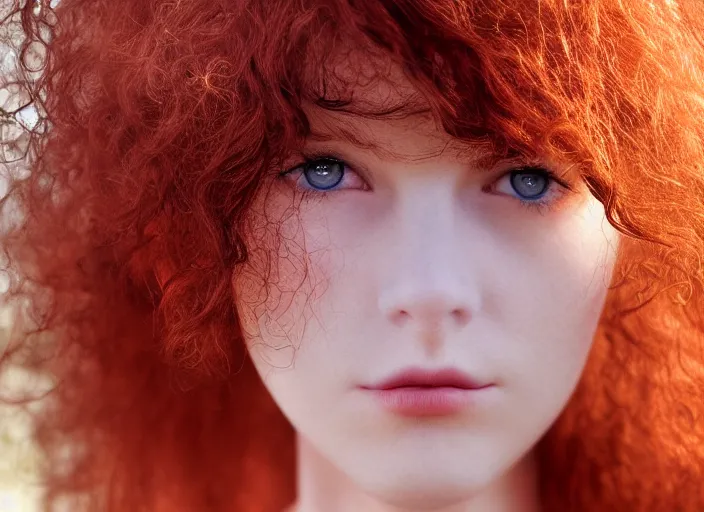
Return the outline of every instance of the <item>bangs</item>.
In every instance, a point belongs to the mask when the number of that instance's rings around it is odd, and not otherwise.
[[[574,158],[576,152],[588,160],[588,151],[579,129],[570,122],[569,113],[578,109],[582,96],[576,93],[579,72],[569,71],[574,88],[568,96],[564,90],[550,89],[546,71],[530,69],[532,48],[527,44],[531,39],[527,25],[518,23],[519,11],[469,17],[457,2],[438,1],[434,4],[437,12],[454,15],[433,17],[422,11],[422,2],[373,2],[357,5],[345,2],[329,2],[311,7],[306,25],[291,23],[288,33],[278,41],[297,42],[273,52],[280,56],[280,66],[286,72],[272,76],[290,109],[281,124],[294,129],[297,143],[310,136],[310,126],[302,107],[307,104],[327,110],[370,119],[403,119],[415,116],[432,116],[442,129],[463,143],[490,147],[497,154],[520,154],[531,159],[540,155]],[[566,57],[558,66],[551,61],[554,74],[573,65]],[[505,27],[493,35],[486,27]]]

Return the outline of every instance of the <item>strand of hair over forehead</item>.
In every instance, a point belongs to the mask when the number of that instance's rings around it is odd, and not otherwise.
[[[242,345],[231,282],[261,240],[287,241],[273,224],[250,230],[248,211],[273,164],[298,145],[310,129],[302,108],[307,102],[356,115],[396,116],[427,108],[449,133],[466,141],[490,143],[496,151],[566,159],[579,165],[586,185],[604,205],[610,222],[624,233],[614,280],[585,374],[568,408],[539,447],[545,510],[602,511],[704,510],[702,452],[703,326],[704,182],[704,5],[700,1],[398,0],[306,0],[170,1],[44,0],[6,3],[0,9],[0,51],[5,52],[0,92],[2,137],[0,241],[6,304],[12,307],[13,328],[0,358],[2,400],[20,405],[30,399],[7,385],[9,377],[44,375],[54,387],[37,410],[27,406],[44,459],[47,507],[69,501],[71,510],[240,511],[280,510],[293,496],[292,432],[258,381]],[[269,298],[288,294],[273,258],[259,268]],[[399,94],[379,104],[366,104],[354,91],[383,81]]]

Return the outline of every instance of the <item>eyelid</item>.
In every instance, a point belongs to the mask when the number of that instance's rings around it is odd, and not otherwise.
[[[330,160],[344,165],[347,170],[355,173],[371,187],[371,183],[370,174],[365,166],[352,157],[334,149],[323,148],[307,149],[298,151],[297,156],[298,163],[279,174],[284,175],[290,172],[296,171],[306,164],[314,162],[318,160]]]
[[[322,157],[303,157],[303,160],[298,163],[279,172],[279,176],[284,176],[292,173],[296,171],[302,170],[304,166],[321,160],[334,162],[340,164],[349,169],[349,165],[343,160],[339,159],[329,156],[324,156]]]
[[[501,175],[514,172],[540,173],[548,175],[551,178],[558,184],[570,190],[574,190],[575,179],[574,170],[574,165],[567,166],[561,165],[552,165],[544,161],[536,159],[524,160],[526,159],[519,159],[506,162],[501,166]]]
[[[502,170],[498,172],[498,178],[494,181],[498,181],[506,176],[514,173],[537,174],[541,174],[553,181],[558,185],[570,191],[574,190],[574,185],[568,177],[570,173],[566,172],[558,173],[551,169],[551,167],[544,164],[536,163],[528,163],[523,162],[502,166]]]

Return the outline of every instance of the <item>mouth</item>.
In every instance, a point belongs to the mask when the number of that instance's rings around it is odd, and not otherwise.
[[[413,417],[434,416],[445,416],[458,414],[475,406],[495,387],[495,383],[480,381],[457,369],[427,370],[416,368],[410,368],[393,375],[388,378],[370,386],[362,386],[361,389],[369,392],[384,409],[394,414]]]

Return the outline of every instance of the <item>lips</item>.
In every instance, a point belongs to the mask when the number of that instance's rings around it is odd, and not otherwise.
[[[374,390],[390,390],[398,388],[406,388],[410,387],[421,388],[436,388],[441,387],[462,389],[467,390],[480,389],[489,385],[478,381],[467,374],[456,369],[428,370],[417,368],[411,368],[400,372],[368,388]]]
[[[493,383],[480,381],[457,369],[428,370],[411,367],[371,386],[361,388],[370,393],[382,408],[394,414],[413,417],[434,416],[447,416],[461,413],[479,404],[490,394],[490,390],[495,387]]]

